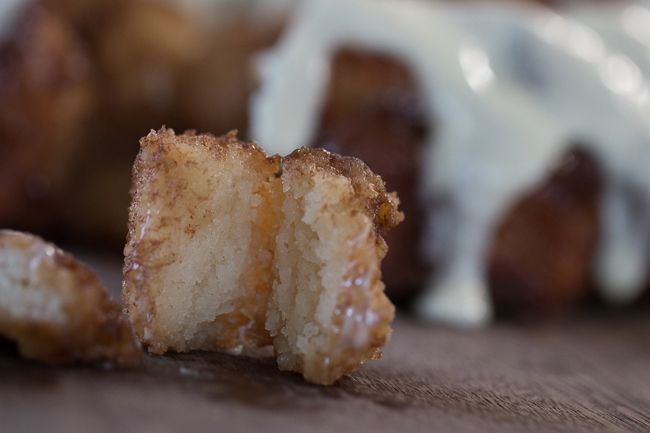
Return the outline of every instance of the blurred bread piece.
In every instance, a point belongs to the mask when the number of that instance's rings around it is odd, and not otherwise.
[[[52,216],[65,187],[73,160],[80,147],[79,138],[88,110],[93,104],[90,80],[90,67],[81,47],[66,23],[42,7],[35,4],[22,7],[0,43],[0,100],[0,185],[0,220],[5,226],[22,227],[42,227],[53,223]]]
[[[85,42],[94,68],[93,79],[97,105],[86,125],[83,149],[78,156],[69,187],[75,193],[66,195],[66,205],[61,207],[62,219],[75,235],[119,248],[123,248],[129,202],[130,175],[133,161],[138,151],[137,140],[149,131],[150,125],[166,123],[183,127],[182,113],[179,108],[180,86],[184,82],[187,69],[204,58],[203,46],[209,38],[200,31],[195,22],[178,8],[155,1],[141,0],[116,0],[111,2],[99,1],[79,19],[70,19],[79,29],[85,22],[81,18],[94,19],[93,27],[78,30]],[[81,13],[84,9],[75,5],[80,0],[67,0],[70,11]]]
[[[280,185],[276,176],[280,170],[279,159],[268,159],[263,151],[254,144],[239,141],[234,133],[221,137],[188,133],[176,136],[172,130],[164,128],[143,138],[133,173],[133,200],[130,210],[128,243],[125,249],[124,294],[130,316],[138,336],[151,352],[202,350],[217,350],[254,355],[272,345],[269,335],[265,328],[266,306],[273,279],[272,262],[276,219],[272,209],[278,198]]]
[[[120,365],[130,365],[139,361],[141,353],[118,304],[111,300],[95,274],[68,254],[35,236],[18,232],[2,230],[0,234],[0,335],[16,342],[20,353],[25,357],[48,363],[89,362],[111,362]]]
[[[276,19],[258,19],[259,23],[250,16],[255,2],[188,2],[182,5],[176,0],[95,0],[88,2],[81,0],[48,0],[49,8],[72,25],[85,44],[94,69],[94,89],[97,105],[85,127],[85,134],[69,185],[74,194],[67,194],[61,210],[63,223],[75,236],[122,249],[129,202],[130,171],[138,149],[137,142],[153,125],[166,124],[181,130],[192,128],[222,133],[235,128],[245,135],[249,94],[253,86],[254,76],[251,63],[254,53],[270,45],[280,26]],[[204,5],[206,13],[198,13]]]
[[[398,202],[396,194],[387,194],[383,181],[358,159],[336,155],[320,149],[299,149],[284,159],[282,178],[283,194],[274,265],[277,276],[268,312],[267,327],[272,335],[280,369],[300,372],[309,381],[321,384],[331,384],[369,359],[378,359],[391,331],[390,324],[394,316],[394,307],[385,295],[380,266],[388,248],[381,235],[401,222],[404,215],[397,211]]]
[[[125,1],[121,0],[111,10],[111,14],[105,25],[94,36],[94,54],[100,78],[111,86],[100,88],[105,114],[110,116],[109,120],[140,135],[147,131],[140,130],[148,122],[173,120],[171,116],[178,116],[178,100],[184,72],[190,67],[203,60],[204,35],[196,22],[177,8],[160,2],[136,0]]]
[[[543,314],[551,316],[564,313],[587,296],[601,223],[599,210],[602,179],[601,168],[593,157],[579,148],[575,148],[561,159],[544,183],[518,202],[505,216],[495,233],[495,238],[489,252],[489,280],[498,315],[519,318],[529,318]]]

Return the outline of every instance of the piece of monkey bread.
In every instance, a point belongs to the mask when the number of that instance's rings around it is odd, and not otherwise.
[[[217,350],[254,355],[273,344],[264,326],[267,299],[270,293],[272,281],[273,238],[275,219],[272,213],[280,185],[276,178],[280,171],[279,159],[268,159],[262,150],[254,144],[241,142],[232,134],[222,137],[189,133],[176,136],[172,130],[163,128],[158,132],[152,132],[141,140],[141,149],[134,166],[134,181],[129,220],[129,239],[125,248],[124,295],[129,315],[137,335],[150,352],[161,354],[167,351]]]
[[[284,159],[282,178],[283,193],[273,269],[277,274],[268,311],[267,326],[273,337],[278,364],[281,369],[302,372],[306,380],[327,385],[355,369],[367,359],[378,359],[391,331],[390,324],[394,315],[394,307],[385,295],[379,266],[388,249],[380,233],[395,226],[404,218],[397,210],[397,195],[386,193],[383,181],[358,159],[336,155],[321,149],[299,149]]]
[[[404,218],[397,210],[397,196],[386,193],[384,183],[358,159],[341,157],[322,150],[298,150],[283,161],[278,157],[268,158],[256,144],[239,141],[234,133],[221,137],[188,133],[178,136],[164,128],[141,139],[141,150],[134,167],[133,201],[130,210],[128,243],[125,249],[124,294],[135,332],[150,352],[216,350],[259,356],[275,352],[280,368],[299,372],[309,381],[329,385],[367,360],[377,358],[389,335],[394,309],[384,294],[379,265],[387,249],[380,232],[394,226]]]
[[[0,336],[16,342],[19,351],[25,357],[48,363],[93,362],[105,362],[131,366],[139,361],[141,352],[125,319],[118,304],[111,299],[94,273],[76,260],[53,245],[33,235],[7,230],[0,230]]]

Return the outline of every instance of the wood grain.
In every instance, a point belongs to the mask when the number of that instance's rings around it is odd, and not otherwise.
[[[0,432],[163,432],[212,431],[243,432],[255,431],[280,432],[450,432],[650,432],[650,316],[646,308],[624,313],[595,313],[568,321],[528,326],[501,324],[479,332],[466,332],[421,324],[403,315],[397,319],[394,336],[381,361],[366,364],[360,371],[329,388],[309,385],[296,375],[277,371],[272,361],[236,358],[227,355],[198,353],[165,357],[149,357],[143,370],[119,371],[87,367],[50,368],[21,360],[10,353],[0,353]],[[103,264],[99,267],[110,286],[119,284],[119,264]]]

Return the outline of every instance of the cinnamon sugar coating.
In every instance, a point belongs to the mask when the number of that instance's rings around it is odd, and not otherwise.
[[[271,341],[264,327],[265,305],[271,286],[272,237],[274,220],[269,212],[278,184],[275,175],[280,169],[278,159],[270,159],[253,143],[239,142],[234,133],[221,137],[189,132],[178,136],[171,130],[164,128],[143,138],[133,172],[132,203],[130,209],[128,242],[125,248],[124,293],[128,311],[136,333],[144,345],[154,354],[168,351],[217,350],[254,355],[270,346]]]
[[[342,376],[355,370],[367,360],[380,358],[382,349],[390,337],[390,323],[394,317],[394,307],[385,294],[381,274],[381,262],[388,249],[382,235],[402,221],[404,217],[397,209],[399,201],[394,193],[387,193],[383,181],[359,159],[341,156],[319,149],[300,149],[285,158],[282,178],[284,195],[275,264],[278,277],[269,311],[270,316],[267,325],[273,335],[280,368],[300,372],[308,381],[329,385]],[[303,302],[303,306],[292,304],[292,298]]]
[[[25,357],[48,363],[93,362],[109,362],[121,365],[131,365],[140,361],[141,353],[118,304],[110,298],[95,274],[67,253],[33,235],[3,229],[0,233],[0,335],[16,342],[20,353]]]
[[[138,337],[154,354],[168,351],[215,350],[259,356],[274,352],[281,369],[299,372],[311,383],[330,384],[368,360],[378,358],[388,338],[395,309],[385,295],[379,266],[388,249],[382,235],[403,220],[396,195],[387,193],[383,181],[360,160],[317,149],[301,149],[284,158],[268,156],[253,143],[239,141],[234,133],[220,137],[189,132],[179,136],[164,128],[141,139],[141,151],[135,163],[129,225],[129,241],[125,248],[124,291],[128,312]]]

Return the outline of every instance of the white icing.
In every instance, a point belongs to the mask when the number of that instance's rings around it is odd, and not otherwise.
[[[427,200],[442,195],[453,203],[447,218],[431,218],[432,232],[441,232],[441,220],[447,230],[444,262],[417,306],[423,317],[469,326],[483,324],[493,316],[486,284],[485,254],[495,225],[517,200],[542,182],[554,165],[576,140],[584,143],[603,167],[606,185],[602,200],[602,238],[597,255],[595,275],[605,296],[618,302],[634,298],[645,284],[650,232],[647,221],[650,198],[650,92],[646,78],[650,72],[648,40],[642,17],[650,18],[641,2],[593,12],[595,6],[575,8],[560,15],[541,8],[512,4],[458,6],[408,0],[306,0],[297,12],[292,24],[275,49],[260,58],[261,86],[251,103],[252,135],[270,151],[284,154],[313,140],[328,82],[331,56],[339,47],[348,46],[388,54],[405,63],[412,70],[424,97],[430,121],[436,123],[436,132],[426,140],[423,194]],[[640,196],[644,206],[631,212],[629,194]],[[441,246],[425,245],[431,254]]]
[[[22,8],[27,5],[28,1],[26,0],[0,0],[0,39],[5,37],[10,30],[14,22]]]

